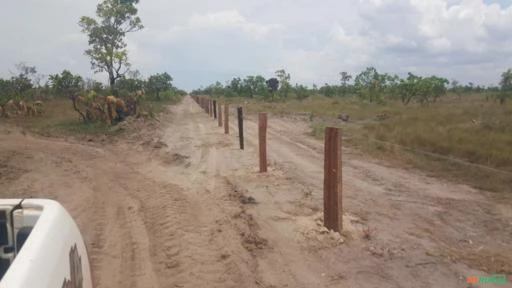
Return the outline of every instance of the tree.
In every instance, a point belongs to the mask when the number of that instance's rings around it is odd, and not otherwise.
[[[347,90],[347,85],[348,83],[352,78],[353,77],[346,72],[340,72],[340,80],[342,87],[342,93],[343,97],[345,95]]]
[[[90,90],[94,91],[99,94],[100,93],[102,93],[104,89],[103,83],[97,81],[91,78],[87,78],[84,82],[84,89],[86,90]]]
[[[266,84],[266,80],[263,76],[259,75],[258,75],[254,77],[251,82],[251,85],[254,91],[255,95],[262,96],[266,96],[268,93],[267,85]]]
[[[7,102],[13,97],[13,93],[12,88],[11,81],[9,80],[0,79],[0,106],[2,106]]]
[[[140,19],[137,15],[138,9],[134,6],[140,1],[136,0],[125,0],[122,5],[118,0],[105,0],[97,5],[96,14],[99,20],[94,19],[86,16],[81,17],[79,24],[83,32],[88,36],[90,48],[85,51],[85,54],[91,58],[91,66],[96,73],[103,72],[108,72],[110,86],[114,85],[117,79],[121,78],[129,69],[127,46],[125,39],[127,33],[142,30],[143,26]]]
[[[295,91],[297,99],[302,100],[308,98],[311,94],[309,90],[306,86],[297,84],[295,86]]]
[[[254,77],[252,76],[248,76],[242,80],[240,84],[240,94],[246,97],[253,98],[255,93],[252,83]]]
[[[431,86],[431,93],[430,91],[431,97],[431,102],[436,102],[438,98],[446,94],[447,90],[446,84],[447,86],[450,82],[446,79],[441,77],[433,76],[432,76],[428,78],[427,77],[426,81],[429,81]],[[471,86],[472,88],[472,84],[471,82]]]
[[[75,93],[82,89],[84,85],[84,82],[81,76],[77,75],[73,75],[70,71],[66,70],[62,70],[64,71],[59,74],[49,75],[49,81],[52,88],[57,94],[62,95],[69,93]]]
[[[238,95],[240,95],[241,92],[242,80],[238,77],[232,79],[229,85],[229,87],[232,91]]]
[[[11,79],[11,83],[12,91],[13,92],[15,97],[19,97],[22,98],[26,92],[27,92],[34,87],[33,86],[30,79],[25,75],[24,74],[20,74],[20,75],[12,77]]]
[[[379,74],[374,67],[367,67],[366,70],[357,75],[354,81],[356,89],[358,93],[361,98],[370,101],[368,102],[381,101],[380,96],[384,89],[386,82],[386,74]]]
[[[446,79],[435,76],[425,78],[421,78],[417,84],[418,98],[419,102],[423,104],[436,102],[438,98],[445,94],[447,90],[446,85],[450,82]]]
[[[276,78],[271,78],[267,80],[266,83],[269,92],[272,96],[272,100],[273,99],[275,94],[279,87],[279,80]]]
[[[147,85],[148,92],[152,94],[159,100],[161,100],[160,93],[170,89],[172,88],[172,84],[173,78],[166,72],[162,73],[161,73],[153,75],[148,78]]]
[[[457,80],[453,79],[450,84],[451,88],[451,91],[455,93],[458,97],[459,98],[461,98],[464,88],[461,86]]]
[[[123,95],[132,94],[137,91],[145,88],[147,84],[142,78],[140,72],[137,70],[133,70],[135,71],[130,71],[123,76],[119,79],[117,81],[114,88],[118,89],[120,95]]]
[[[499,92],[497,96],[499,100],[501,105],[505,104],[507,98],[509,98],[511,94],[512,90],[512,69],[509,69],[501,74],[500,87],[501,91]]]
[[[419,88],[418,84],[422,79],[422,78],[413,74],[409,72],[407,78],[405,79],[401,79],[400,82],[397,87],[397,92],[403,104],[406,105],[415,97],[417,96],[419,92]]]
[[[383,77],[385,79],[383,84],[384,88],[386,94],[392,98],[393,97],[398,93],[398,86],[400,82],[400,77],[397,75],[392,75],[385,73]]]
[[[240,95],[246,96],[251,98],[255,96],[266,96],[267,92],[267,88],[266,81],[264,77],[260,75],[256,75],[258,76],[248,76],[242,80],[242,82],[240,85]]]
[[[290,90],[291,86],[289,80],[290,82],[291,77],[289,73],[287,73],[284,69],[280,69],[275,72],[276,75],[279,80],[281,86],[279,89],[279,90],[281,97],[286,99]]]
[[[335,96],[336,90],[333,86],[331,86],[327,83],[325,83],[324,86],[323,86],[319,89],[319,93],[320,93],[327,97],[331,97]]]
[[[32,86],[40,87],[41,82],[46,76],[37,72],[37,68],[34,66],[30,66],[25,62],[20,62],[15,65],[17,71],[16,75],[23,75],[30,80]]]
[[[221,82],[217,81],[215,84],[210,87],[211,95],[218,97],[222,95],[224,91],[224,88]]]
[[[17,71],[15,73],[11,72],[13,75],[8,83],[10,87],[9,90],[11,94],[9,98],[23,98],[28,91],[32,89],[34,85],[32,79],[37,75],[37,70],[35,66],[28,66],[25,62],[21,62],[15,65]]]

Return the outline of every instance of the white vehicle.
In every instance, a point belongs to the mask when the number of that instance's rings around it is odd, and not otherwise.
[[[77,225],[62,205],[55,201],[43,199],[0,199],[0,288],[89,288],[93,287],[87,250]]]

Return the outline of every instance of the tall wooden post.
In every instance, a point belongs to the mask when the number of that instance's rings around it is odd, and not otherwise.
[[[341,159],[341,134],[339,128],[327,127],[325,131],[324,182],[324,225],[327,229],[341,232],[343,224],[342,218],[343,214],[342,209],[342,182]]]
[[[212,106],[213,104],[211,99],[209,99],[208,110],[209,115],[211,118],[213,114],[212,113]]]
[[[215,100],[213,100],[213,111],[214,119],[217,119],[217,101]]]
[[[267,151],[266,147],[267,141],[267,113],[259,113],[259,156],[260,172],[262,173],[267,172]]]
[[[218,118],[218,127],[222,127],[223,124],[222,119],[222,106],[219,101],[218,106],[218,114],[217,112]]]
[[[224,111],[224,132],[225,134],[229,134],[229,104],[225,104]]]
[[[238,119],[238,127],[239,133],[240,149],[243,150],[244,150],[244,142],[243,123],[243,111],[242,107],[238,107],[237,109]]]

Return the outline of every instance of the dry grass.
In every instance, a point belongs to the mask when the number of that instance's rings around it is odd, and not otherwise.
[[[274,115],[301,114],[311,121],[311,135],[321,139],[326,123],[342,127],[345,143],[358,148],[374,157],[385,159],[393,163],[421,169],[436,177],[443,177],[471,184],[476,187],[496,191],[510,191],[512,186],[512,102],[502,105],[487,99],[484,94],[459,97],[448,96],[437,103],[427,106],[412,104],[405,106],[397,102],[389,102],[385,104],[363,103],[355,98],[335,99],[323,97],[312,97],[302,101],[295,100],[278,103],[268,103],[244,100],[247,114],[265,111]],[[349,114],[350,122],[344,123],[336,119],[339,114]],[[463,164],[464,162],[477,164],[503,171],[502,173],[476,166]],[[456,161],[430,155],[429,153],[462,160]],[[385,120],[379,119],[378,115],[386,115]]]

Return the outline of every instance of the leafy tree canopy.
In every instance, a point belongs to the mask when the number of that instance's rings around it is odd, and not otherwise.
[[[126,0],[121,3],[120,0],[105,0],[97,5],[96,13],[97,19],[85,16],[81,17],[79,24],[83,32],[88,36],[90,48],[85,51],[85,54],[89,56],[91,60],[91,65],[95,72],[107,72],[109,76],[109,82],[111,86],[129,70],[130,66],[128,59],[127,45],[125,39],[127,33],[141,30],[143,27],[141,20],[137,15],[138,11],[135,5],[140,1],[136,0]]]

